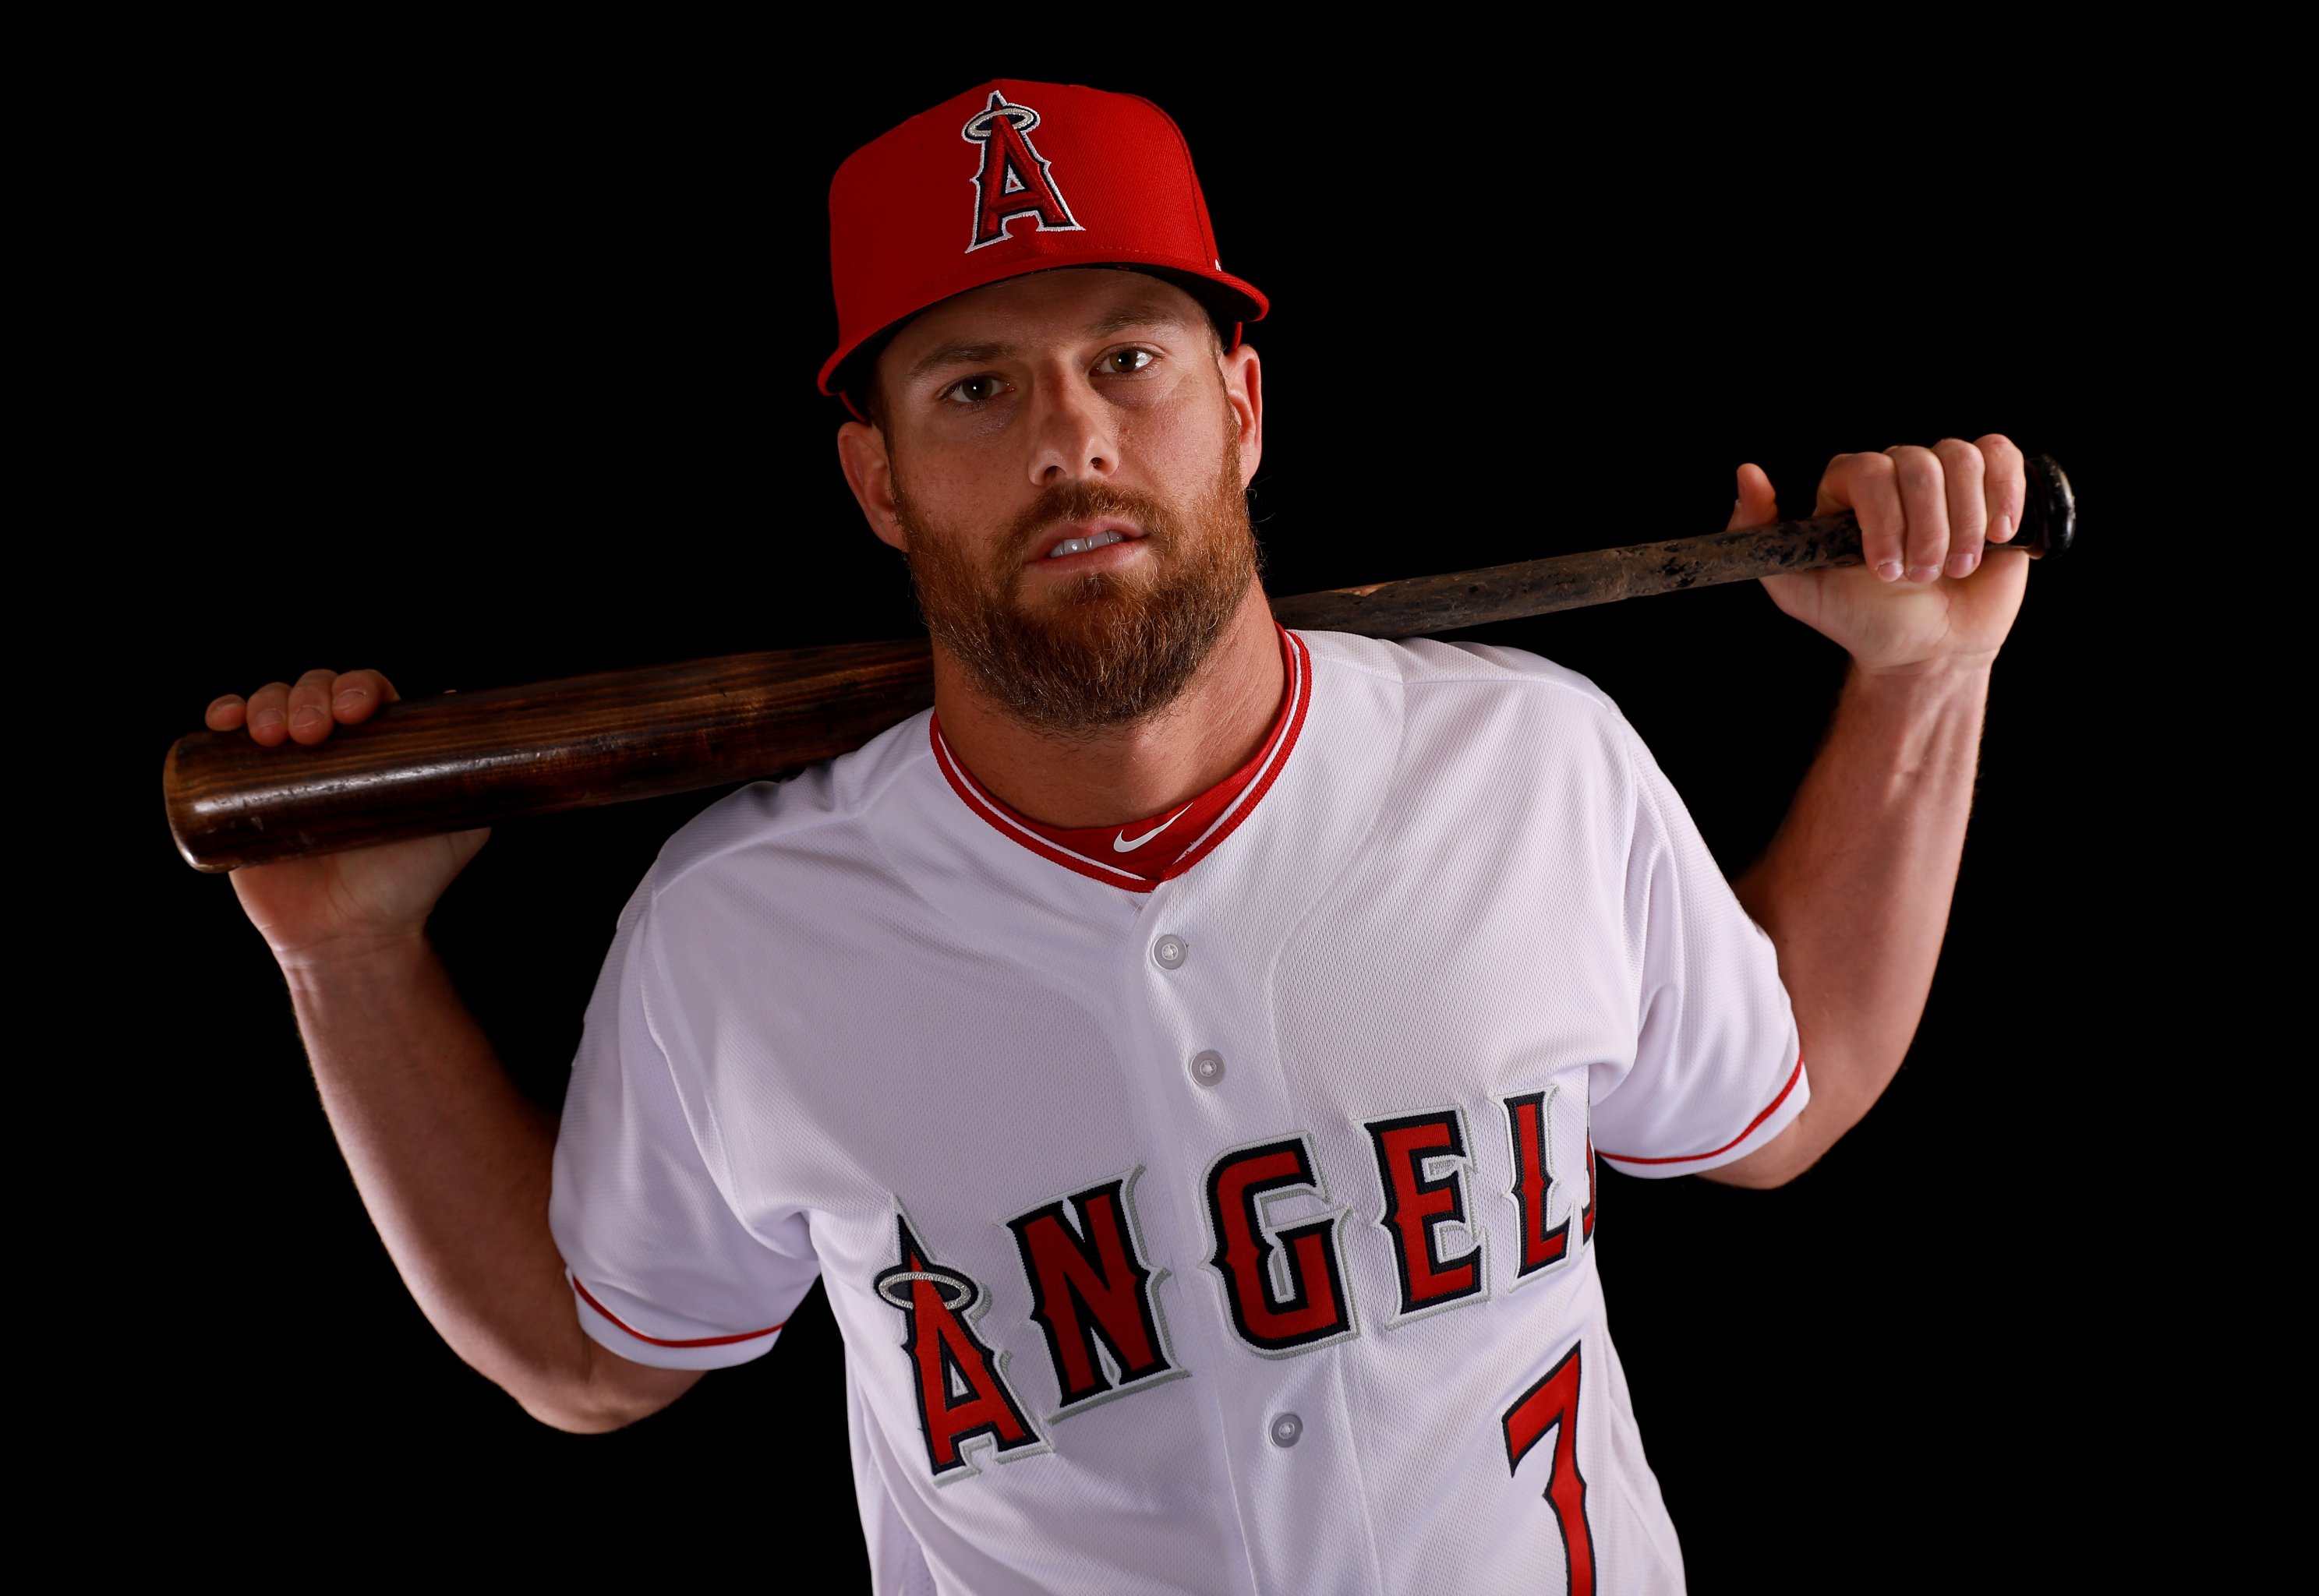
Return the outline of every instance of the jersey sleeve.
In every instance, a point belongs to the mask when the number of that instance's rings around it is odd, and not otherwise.
[[[684,1060],[671,1058],[654,1023],[654,1007],[674,1001],[659,953],[649,877],[625,911],[590,1005],[568,1092],[555,1159],[550,1217],[584,1330],[596,1341],[633,1361],[665,1368],[706,1369],[738,1364],[764,1353],[819,1272],[802,1213],[743,1222],[728,1200],[719,1139],[705,1099],[685,1090]]]
[[[1745,912],[1679,798],[1641,741],[1620,718],[1619,728],[1632,780],[1633,825],[1624,886],[1627,946],[1637,978],[1637,1046],[1631,1067],[1606,1082],[1599,1070],[1591,1116],[1596,1155],[1631,1175],[1659,1177],[1702,1172],[1738,1159],[1769,1141],[1801,1111],[1809,1095],[1795,1024],[1770,938]]]

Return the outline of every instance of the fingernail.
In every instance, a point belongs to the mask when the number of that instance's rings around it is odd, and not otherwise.
[[[365,701],[370,696],[365,690],[347,690],[338,694],[334,699],[334,708],[343,711],[352,709]]]
[[[1876,565],[1875,573],[1881,580],[1889,582],[1898,579],[1902,574],[1902,568],[1899,561],[1887,560]]]
[[[284,719],[284,714],[279,709],[267,708],[255,712],[250,717],[250,725],[255,727],[268,727],[280,725]]]
[[[303,726],[311,725],[324,718],[320,710],[311,706],[304,706],[300,708],[291,719],[294,726]]]
[[[1948,574],[1954,578],[1963,578],[1970,573],[1977,563],[1977,555],[1970,551],[1959,551],[1951,556],[1948,562]]]
[[[2004,542],[2012,536],[2013,525],[2010,516],[2001,514],[1995,518],[1990,530],[1989,540],[1992,542]]]
[[[1936,579],[1939,573],[1938,567],[1927,565],[1918,565],[1908,568],[1908,574],[1910,580],[1920,582],[1928,582]]]

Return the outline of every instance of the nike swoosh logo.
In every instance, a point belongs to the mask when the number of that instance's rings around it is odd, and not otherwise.
[[[1115,852],[1123,853],[1134,851],[1155,838],[1192,806],[1187,804],[1143,835],[1132,840],[1126,839],[1123,830],[1116,835],[1112,845]]]

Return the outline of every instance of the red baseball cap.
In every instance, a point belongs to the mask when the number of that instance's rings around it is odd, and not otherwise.
[[[835,176],[830,196],[832,275],[840,328],[838,346],[819,372],[820,391],[837,394],[841,367],[879,335],[945,298],[1018,275],[1073,266],[1126,266],[1175,279],[1225,322],[1256,321],[1269,307],[1259,290],[1223,270],[1188,148],[1173,121],[1147,99],[1081,86],[997,79],[912,118],[851,155]]]

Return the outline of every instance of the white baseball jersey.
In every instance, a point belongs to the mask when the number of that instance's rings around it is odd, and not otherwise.
[[[1533,656],[1502,648],[1294,634],[1284,717],[1259,771],[1178,873],[1154,885],[1030,835],[985,800],[920,715],[833,764],[728,797],[674,837],[626,910],[588,1016],[556,1158],[553,1222],[588,1333],[642,1364],[708,1369],[761,1356],[817,1276],[845,1337],[853,1468],[879,1591],[1674,1591],[1683,1566],[1608,1333],[1593,1256],[1595,1157],[1646,1176],[1706,1170],[1753,1151],[1794,1118],[1809,1094],[1770,940],[1748,920],[1647,750],[1591,683]]]

